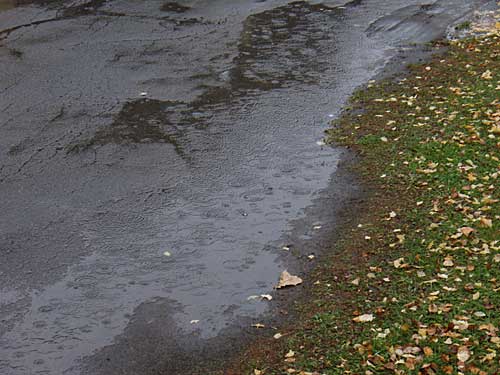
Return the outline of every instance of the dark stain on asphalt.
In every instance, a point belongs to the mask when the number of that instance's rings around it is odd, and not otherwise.
[[[161,11],[168,12],[182,13],[186,12],[191,9],[190,7],[179,4],[175,2],[167,2],[160,7]]]
[[[110,125],[97,131],[91,139],[83,143],[69,146],[69,151],[84,151],[93,146],[101,146],[110,143],[128,145],[126,144],[151,143],[167,143],[173,145],[177,153],[184,158],[186,157],[178,140],[181,135],[182,130],[178,126],[169,119],[169,115],[179,106],[179,103],[168,101],[162,101],[147,98],[126,103],[114,120]]]

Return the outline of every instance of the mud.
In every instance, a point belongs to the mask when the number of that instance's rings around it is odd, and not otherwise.
[[[26,2],[0,1],[0,209],[0,373],[5,374],[191,374],[217,360],[227,358],[256,334],[251,324],[258,321],[277,326],[289,301],[290,291],[272,291],[280,272],[286,268],[307,280],[307,271],[328,247],[347,206],[361,194],[354,180],[338,168],[348,155],[343,150],[322,146],[320,142],[331,118],[336,116],[354,90],[396,62],[418,58],[413,45],[445,34],[448,25],[461,20],[486,1],[437,1],[423,7],[416,0],[307,2],[223,0],[183,1],[68,1]],[[273,301],[248,300],[249,296],[273,292]],[[317,255],[312,263],[306,255]]]

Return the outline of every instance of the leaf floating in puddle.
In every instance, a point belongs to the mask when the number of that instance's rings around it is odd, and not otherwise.
[[[283,288],[289,286],[295,286],[301,284],[303,281],[300,277],[292,275],[287,271],[286,270],[281,273],[279,281],[277,286],[275,287],[278,289]]]
[[[191,319],[190,324],[195,324],[199,323],[199,320],[192,320]]]
[[[265,325],[260,323],[254,323],[256,324],[252,324],[252,327],[260,329],[263,328],[265,328]]]
[[[163,254],[164,256],[169,257],[171,256],[171,253],[169,251],[165,251]]]
[[[319,146],[324,146],[326,143],[322,140],[318,141],[315,143]]]

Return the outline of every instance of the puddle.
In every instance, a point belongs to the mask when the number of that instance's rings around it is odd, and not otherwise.
[[[144,99],[127,102],[112,124],[96,133],[94,137],[88,141],[74,146],[71,150],[85,150],[92,146],[110,143],[123,144],[146,143],[171,143],[179,155],[184,156],[179,140],[183,127],[191,125],[206,126],[214,111],[225,110],[232,105],[239,105],[250,97],[266,91],[301,84],[315,84],[322,73],[330,69],[325,52],[332,53],[332,49],[321,45],[333,42],[331,25],[343,10],[320,5],[314,5],[300,1],[248,17],[244,24],[239,43],[237,56],[233,58],[230,69],[213,77],[214,73],[198,74],[191,77],[194,81],[202,81],[208,77],[220,82],[220,86],[200,85],[196,88],[203,92],[189,103],[173,103],[166,101]],[[166,3],[161,8],[177,9],[176,3]],[[175,121],[168,119],[172,114],[176,117]],[[187,6],[179,9],[188,10]]]

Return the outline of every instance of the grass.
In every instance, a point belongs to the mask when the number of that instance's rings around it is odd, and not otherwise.
[[[356,224],[346,230],[330,257],[311,276],[307,300],[301,304],[295,324],[282,331],[283,338],[265,340],[248,351],[233,373],[260,374],[498,374],[500,370],[500,150],[499,39],[497,35],[479,39],[456,42],[450,45],[448,52],[425,65],[413,67],[405,79],[372,84],[355,95],[349,110],[334,125],[328,135],[331,141],[354,149],[361,156],[353,172],[357,173],[372,192],[360,211]]]

